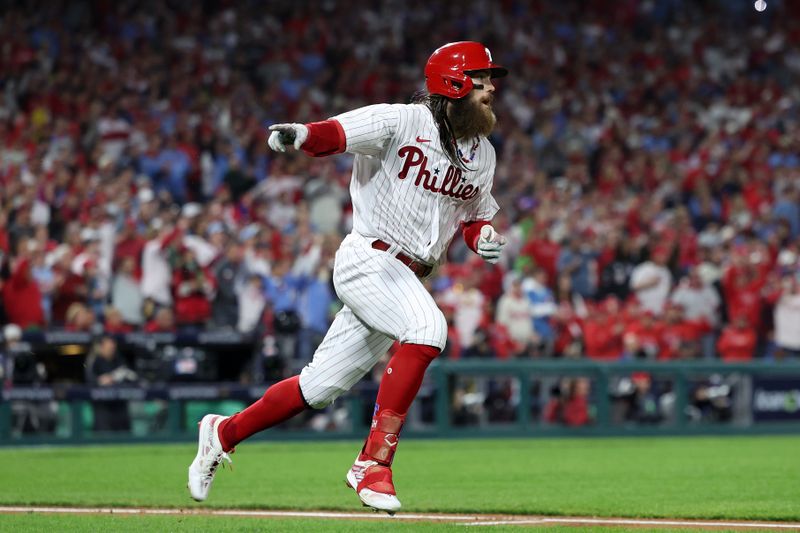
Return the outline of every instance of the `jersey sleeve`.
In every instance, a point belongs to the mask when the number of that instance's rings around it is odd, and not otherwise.
[[[496,163],[494,150],[487,141],[487,145],[491,148],[489,159],[486,166],[485,175],[482,181],[487,184],[481,192],[472,209],[466,222],[477,221],[491,221],[499,210],[499,206],[491,193],[494,177]]]
[[[475,213],[471,220],[482,221],[491,221],[499,210],[499,206],[493,197],[490,190],[486,190],[481,196],[474,211]]]
[[[342,127],[346,140],[346,146],[345,151],[349,153],[367,155],[378,155],[395,135],[399,127],[400,119],[400,110],[398,105],[388,104],[375,104],[344,113],[333,117]]]

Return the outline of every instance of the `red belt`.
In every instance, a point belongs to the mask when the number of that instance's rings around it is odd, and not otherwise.
[[[417,261],[406,255],[401,252],[396,254],[394,257],[404,264],[419,278],[423,278],[429,275],[432,271],[432,267],[423,263]],[[383,251],[389,250],[392,246],[382,240],[376,240],[371,243],[372,248]]]

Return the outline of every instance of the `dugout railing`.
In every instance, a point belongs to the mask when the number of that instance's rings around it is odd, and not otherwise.
[[[794,361],[733,363],[707,362],[623,362],[606,364],[583,360],[556,361],[526,360],[465,360],[434,362],[410,414],[403,434],[418,437],[523,437],[579,435],[588,436],[790,433],[800,433],[800,363]],[[195,438],[195,421],[207,410],[234,411],[261,396],[266,385],[247,386],[229,383],[169,384],[116,387],[91,387],[72,385],[5,388],[0,403],[0,445],[189,441]],[[367,381],[322,413],[311,412],[303,419],[257,436],[266,439],[362,439],[368,426],[376,385]],[[138,432],[97,432],[90,429],[87,417],[95,403],[120,400],[137,406]],[[37,411],[56,413],[55,427],[40,432],[19,426],[20,417],[33,416]],[[569,407],[565,407],[571,399],[567,390],[580,379],[583,395]],[[558,415],[559,405],[567,411],[577,405],[577,420]]]

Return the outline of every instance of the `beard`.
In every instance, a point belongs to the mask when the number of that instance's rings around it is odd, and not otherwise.
[[[452,101],[448,113],[448,119],[449,119],[457,138],[470,138],[478,136],[488,137],[493,130],[496,123],[496,117],[491,107],[493,100],[493,95],[488,95],[477,101],[470,97]]]

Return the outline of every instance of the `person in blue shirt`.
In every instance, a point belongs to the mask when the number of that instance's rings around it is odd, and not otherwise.
[[[336,300],[330,280],[330,272],[327,266],[320,266],[317,271],[316,276],[306,278],[306,282],[300,295],[298,311],[300,316],[302,328],[299,338],[298,355],[301,362],[305,364],[312,356],[317,347],[322,341],[331,323],[331,306]]]
[[[567,237],[562,244],[562,249],[557,262],[557,270],[559,274],[566,274],[570,276],[573,289],[584,298],[593,298],[597,289],[596,270],[596,262],[597,252],[588,244],[582,245],[581,240],[573,237]]]
[[[533,318],[533,327],[540,340],[540,344],[536,347],[537,355],[552,356],[555,337],[555,332],[551,323],[551,316],[556,313],[557,307],[553,292],[547,285],[547,274],[541,267],[536,267],[522,280],[522,289],[530,302]]]

